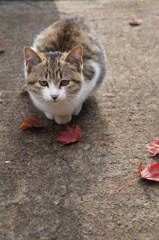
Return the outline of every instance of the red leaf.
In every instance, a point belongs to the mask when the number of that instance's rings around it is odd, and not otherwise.
[[[0,54],[4,53],[5,51],[5,49],[4,48],[0,46]]]
[[[141,167],[143,162],[141,162],[138,166],[137,164],[140,174],[141,178],[150,180],[159,181],[159,161],[158,163],[150,164],[148,164],[141,172]]]
[[[80,127],[77,124],[74,130],[73,128],[72,128],[67,125],[66,126],[67,130],[65,131],[60,131],[60,135],[57,138],[57,140],[63,143],[64,144],[68,144],[80,141],[81,136],[82,136]]]
[[[31,118],[29,121],[29,123],[33,126],[41,124],[43,122],[40,120],[36,120],[35,118]]]
[[[159,147],[158,149],[154,147],[147,147],[147,151],[148,151],[153,154],[151,155],[154,156],[158,154],[159,154]]]
[[[147,147],[147,151],[148,151],[153,154],[151,155],[154,156],[158,154],[159,154],[159,137],[158,135],[158,140],[153,142],[152,143],[153,147]]]
[[[22,114],[26,120],[24,122],[20,127],[20,129],[21,131],[27,128],[29,123],[33,126],[34,126],[38,125],[42,123],[42,121],[38,120],[34,119],[36,118],[26,119],[26,118],[24,114],[22,112]]]
[[[26,85],[27,87],[26,83],[22,85],[21,88],[24,92],[26,89]]]
[[[81,130],[79,126],[76,124],[75,131],[77,135],[76,136],[77,141],[81,141],[80,140],[82,136]]]
[[[4,47],[7,41],[8,43],[8,40],[7,40],[3,43],[2,44],[0,47],[0,54],[4,53],[5,52],[5,48]]]
[[[158,140],[153,142],[152,143],[153,146],[157,148],[159,148],[159,137],[158,135]]]
[[[25,120],[25,121],[20,127],[20,129],[21,131],[25,129],[25,127],[26,129],[29,123],[29,120]]]
[[[131,17],[129,21],[129,24],[132,26],[137,26],[141,25],[143,21],[141,20],[143,19],[134,18],[136,17]]]
[[[141,171],[142,164],[144,162],[142,162],[138,164],[137,164],[140,174],[140,178],[136,178],[120,187],[118,190],[120,191],[128,185],[129,185],[134,182],[140,180],[141,178],[144,179],[156,181],[159,181],[159,162],[153,164],[149,164]]]
[[[0,94],[0,103],[3,102],[3,98],[2,100],[1,97],[3,93],[3,91],[1,91]]]
[[[106,142],[93,140],[83,140],[83,139],[81,140],[82,135],[80,127],[76,124],[76,125],[75,129],[72,128],[67,125],[66,126],[67,130],[62,132],[60,131],[59,130],[60,135],[59,136],[58,135],[56,139],[64,144],[68,144],[76,142],[82,142],[91,143],[95,143],[103,145],[106,145]]]

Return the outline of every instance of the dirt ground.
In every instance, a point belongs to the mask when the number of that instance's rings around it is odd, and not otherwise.
[[[157,138],[159,130],[159,0],[95,0],[93,1],[31,1],[0,1],[0,45],[7,40],[4,53],[0,55],[0,91],[5,91],[2,95],[4,102],[0,104],[0,204],[0,240],[7,240],[66,240],[154,240],[159,240],[159,184],[141,180],[119,192],[118,188],[125,183],[139,176],[136,164],[144,160],[143,166],[158,161],[158,157],[150,158],[150,154],[146,151],[146,146]],[[24,83],[23,68],[23,46],[31,45],[36,34],[58,19],[74,15],[84,17],[94,23],[102,38],[108,56],[108,69],[107,84],[97,96],[87,101],[78,117],[74,117],[70,125],[74,127],[77,122],[82,130],[83,138],[106,141],[107,145],[101,145],[85,143],[79,143],[68,146],[62,146],[55,139],[59,130],[64,130],[66,126],[61,126],[49,120],[35,108],[26,93],[22,93],[20,86]],[[21,111],[29,118],[34,117],[43,121],[42,127],[30,128],[22,132],[18,129],[24,120]],[[143,25],[136,27],[131,27],[128,22],[130,16],[135,16],[143,19]]]

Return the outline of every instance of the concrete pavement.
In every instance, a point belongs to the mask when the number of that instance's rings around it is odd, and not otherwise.
[[[136,163],[144,160],[143,167],[147,164],[158,161],[158,157],[152,159],[146,149],[146,145],[151,143],[159,134],[159,66],[159,2],[154,0],[119,0],[95,0],[88,1],[0,1],[0,45],[7,40],[5,53],[0,55],[0,91],[4,90],[3,97],[4,102],[0,104],[0,216],[0,240],[56,240],[110,240],[118,239],[128,240],[158,240],[159,210],[159,187],[158,183],[139,181],[118,192],[118,188],[126,182],[139,176]],[[20,86],[24,83],[23,68],[23,47],[32,44],[34,37],[43,29],[58,19],[74,15],[84,17],[93,22],[101,36],[107,52],[108,62],[108,71],[107,84],[97,96],[87,101],[80,115],[72,120],[70,127],[78,123],[82,130],[83,138],[100,140],[108,142],[106,146],[86,143],[80,143],[62,147],[55,139],[59,131],[66,128],[50,121],[34,107],[27,94],[21,92]],[[30,128],[22,132],[18,129],[24,120],[21,111],[29,118],[34,117],[43,121],[42,127]],[[130,15],[142,18],[144,23],[138,27],[131,27],[128,23]]]

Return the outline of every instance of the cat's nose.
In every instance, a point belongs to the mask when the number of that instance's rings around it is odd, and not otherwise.
[[[58,94],[54,94],[50,96],[53,98],[51,99],[56,100],[57,99],[59,95]]]

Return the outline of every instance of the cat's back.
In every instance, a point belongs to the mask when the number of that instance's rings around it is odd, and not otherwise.
[[[107,65],[106,60],[106,56],[104,48],[102,44],[99,36],[91,25],[85,20],[81,18],[75,17],[64,19],[56,22],[47,28],[38,35],[34,42],[33,46],[36,51],[44,53],[47,52],[53,52],[57,51],[64,52],[68,52],[76,46],[81,45],[83,49],[83,57],[82,55],[83,63],[83,74],[86,83],[91,81],[94,87],[91,87],[94,89],[99,87],[104,80],[106,75],[106,67]]]
[[[93,52],[93,51],[97,53],[103,51],[101,42],[97,33],[87,21],[81,18],[76,17],[72,17],[72,18],[63,19],[56,22],[47,28],[42,32],[39,34],[35,40],[34,45],[35,49],[39,52],[59,51],[64,52],[70,51],[71,49],[77,45],[82,45],[82,46],[84,50],[84,54],[85,56],[85,52],[89,51]]]

